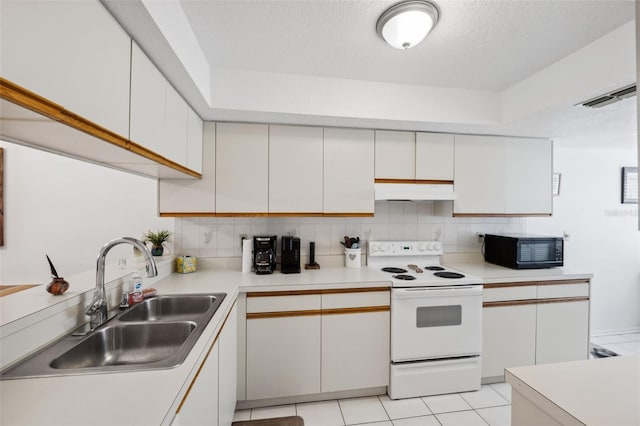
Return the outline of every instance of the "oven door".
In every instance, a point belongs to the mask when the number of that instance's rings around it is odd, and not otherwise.
[[[391,360],[397,362],[476,355],[480,354],[482,343],[482,285],[412,288],[393,288],[391,294]]]

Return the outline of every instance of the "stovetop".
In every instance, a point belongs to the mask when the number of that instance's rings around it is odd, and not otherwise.
[[[435,241],[370,241],[368,247],[368,267],[380,270],[391,279],[393,287],[420,287],[474,285],[482,284],[482,279],[455,270],[440,264],[440,257],[443,253],[441,242]]]

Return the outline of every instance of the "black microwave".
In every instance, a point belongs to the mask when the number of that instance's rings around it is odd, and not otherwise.
[[[563,266],[563,238],[522,234],[499,235],[491,234],[486,234],[484,238],[484,257],[487,262],[514,269],[537,269]]]

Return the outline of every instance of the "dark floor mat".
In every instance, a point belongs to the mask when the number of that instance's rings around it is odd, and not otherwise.
[[[301,416],[289,416],[287,417],[283,417],[263,419],[244,421],[237,421],[232,423],[232,426],[304,426],[304,422]]]

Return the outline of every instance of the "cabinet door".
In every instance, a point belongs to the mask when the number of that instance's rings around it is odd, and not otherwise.
[[[166,92],[165,99],[164,124],[164,132],[163,137],[156,146],[155,152],[165,157],[182,165],[187,165],[187,161],[188,111],[188,107],[186,103],[174,88],[169,84],[165,82],[165,88]]]
[[[293,316],[274,318],[247,319],[247,396],[248,400],[320,393],[320,338],[321,318],[319,314],[310,316]]]
[[[415,132],[393,131],[375,131],[375,179],[394,179],[415,180]]]
[[[329,392],[385,386],[389,385],[390,343],[390,312],[382,312],[343,314],[322,314],[322,392]]]
[[[216,146],[216,124],[208,121],[204,126],[203,163],[202,178],[198,180],[184,179],[159,179],[159,209],[160,213],[211,213],[215,212],[215,201],[216,177],[215,168]]]
[[[230,426],[232,422],[236,406],[237,378],[237,351],[238,321],[237,308],[234,306],[227,318],[224,327],[219,336],[219,343],[220,347],[219,362],[219,422],[219,426]]]
[[[458,198],[454,202],[454,213],[481,214],[502,214],[505,210],[505,158],[504,139],[486,136],[480,136],[458,135],[455,140],[455,171],[454,186]]]
[[[437,180],[454,181],[454,135],[450,134],[416,132],[416,180]]]
[[[0,17],[0,38],[2,45],[0,56],[0,68],[3,77],[41,96],[50,100],[83,117],[124,137],[129,137],[129,96],[131,39],[98,1],[82,2],[2,1]]]
[[[588,359],[589,331],[589,301],[574,301],[572,302],[548,303],[542,303],[538,305],[537,316],[536,357],[536,364]]]
[[[187,161],[186,166],[190,169],[202,173],[203,169],[203,122],[197,114],[190,108],[188,108],[187,115]]]
[[[185,426],[218,425],[218,379],[219,357],[219,344],[216,343],[209,354],[199,373],[196,377],[179,411],[173,421],[171,426]]]
[[[506,151],[506,172],[505,183],[506,189],[505,212],[513,214],[552,214],[552,142],[548,140],[513,138],[507,138],[505,147]]]
[[[166,96],[166,81],[161,73],[137,45],[133,43],[132,51],[131,78],[131,107],[130,140],[160,154],[161,147],[165,139],[164,127]]]
[[[374,132],[370,130],[326,128],[324,132],[324,213],[374,213]]]
[[[536,304],[529,305],[485,307],[483,311],[483,338],[482,361],[482,378],[488,378],[503,377],[505,368],[536,364]]]
[[[284,126],[270,125],[269,130],[269,212],[276,213],[322,213],[323,199],[323,129],[318,127]]]
[[[268,126],[255,124],[225,123],[218,123],[216,127],[216,209],[218,213],[264,213],[268,212],[269,170]]]

